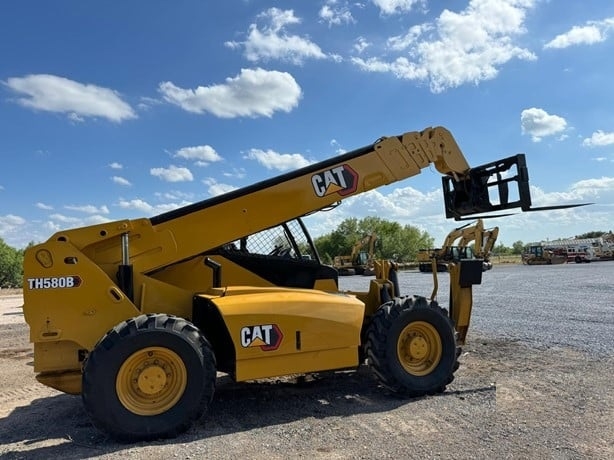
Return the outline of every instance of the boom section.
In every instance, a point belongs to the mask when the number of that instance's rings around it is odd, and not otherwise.
[[[470,167],[449,131],[441,126],[418,131],[408,132],[400,136],[382,138],[373,144],[265,181],[150,218],[157,232],[171,232],[177,245],[176,253],[172,254],[161,265],[172,263],[289,220],[323,209],[349,197],[419,174],[422,169],[433,163],[442,174],[464,174]]]

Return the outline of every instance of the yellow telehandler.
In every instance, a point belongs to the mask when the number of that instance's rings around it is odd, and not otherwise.
[[[471,169],[451,134],[445,128],[437,127],[380,139],[364,147],[261,182],[149,218],[128,219],[56,232],[47,241],[26,249],[24,265],[24,312],[34,347],[34,371],[39,382],[66,393],[79,394],[94,424],[115,438],[131,441],[177,436],[205,412],[213,396],[218,371],[238,381],[350,368],[368,364],[385,388],[407,397],[443,392],[455,376],[460,348],[466,337],[472,306],[472,285],[481,283],[482,266],[470,261],[459,261],[450,268],[451,298],[446,310],[430,297],[400,294],[394,265],[388,262],[377,263],[377,273],[366,292],[339,292],[337,270],[322,263],[301,217],[334,206],[347,198],[418,174],[431,164],[442,174],[445,216],[459,220],[472,215],[514,208],[532,211],[525,157],[521,154]],[[518,187],[517,200],[508,200],[509,183]],[[489,193],[493,191],[500,197],[491,203]]]

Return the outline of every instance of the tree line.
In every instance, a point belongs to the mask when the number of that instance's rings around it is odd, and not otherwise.
[[[23,261],[25,249],[16,249],[9,246],[0,237],[0,288],[19,288],[22,286],[23,272]]]

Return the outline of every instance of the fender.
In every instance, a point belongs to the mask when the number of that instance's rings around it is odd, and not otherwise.
[[[224,290],[224,294],[216,297],[202,294],[196,297],[216,307],[235,351],[235,374],[238,381],[286,374],[353,367],[358,366],[358,350],[365,309],[365,304],[354,296],[308,289],[300,289],[240,287],[231,287]],[[200,315],[195,307],[195,323]],[[208,327],[205,323],[202,327],[206,335]]]

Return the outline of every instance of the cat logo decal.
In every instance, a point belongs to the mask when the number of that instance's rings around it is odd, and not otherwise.
[[[243,327],[240,332],[241,342],[242,347],[246,348],[253,347],[258,347],[264,351],[272,351],[278,349],[283,338],[283,334],[276,324],[267,324],[265,325],[256,325]]]
[[[323,197],[337,192],[340,196],[346,196],[355,192],[358,184],[358,175],[347,163],[330,169],[319,172],[311,177],[312,186],[317,196]]]

